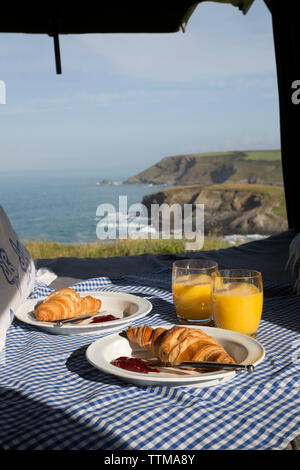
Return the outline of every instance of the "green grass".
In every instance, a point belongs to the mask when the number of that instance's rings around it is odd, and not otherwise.
[[[234,153],[231,151],[224,151],[220,152],[212,152],[202,153],[190,154],[186,154],[186,156],[188,156],[200,158],[222,156],[231,155]]]
[[[186,156],[198,157],[202,158],[203,157],[210,157],[232,155],[240,153],[240,154],[244,154],[243,158],[247,160],[265,160],[272,161],[281,160],[281,150],[276,149],[272,150],[254,150],[256,151],[248,150],[235,151],[213,152],[202,153],[190,154]]]
[[[247,160],[263,160],[274,161],[281,160],[281,150],[275,149],[277,150],[259,150],[251,151],[253,150],[248,151],[244,150],[238,151],[213,152],[203,153],[190,154],[186,156],[197,157],[201,158],[203,157],[207,157],[224,156],[229,155],[231,156],[238,153],[243,154],[243,158]]]
[[[263,160],[274,161],[281,160],[281,151],[279,150],[263,150],[259,151],[245,151],[246,155],[245,159],[252,160]]]
[[[258,192],[275,197],[284,193],[283,187],[281,186],[257,184],[229,183],[224,183],[220,184],[215,184],[208,186],[211,189],[218,189],[224,191],[228,190],[233,191],[241,191]]]
[[[58,242],[53,242],[42,240],[29,240],[25,241],[25,245],[31,255],[35,259],[48,259],[60,257],[93,258],[102,257],[130,256],[147,253],[152,254],[160,254],[185,253],[185,240],[175,239],[166,240],[160,239],[156,240],[150,239],[128,239],[126,240],[120,240],[110,243],[98,241],[86,243],[62,244]],[[214,235],[205,236],[203,250],[210,250],[224,248],[232,246],[219,236]]]

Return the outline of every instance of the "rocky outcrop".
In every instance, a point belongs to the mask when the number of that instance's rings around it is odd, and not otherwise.
[[[207,185],[223,183],[230,183],[268,184],[277,185],[282,184],[282,169],[281,164],[280,151],[275,151],[246,152],[238,151],[209,154],[203,154],[183,155],[167,157],[156,164],[138,174],[127,179],[124,183],[143,183],[176,185],[183,185],[200,184]]]
[[[217,232],[224,235],[235,234],[260,234],[265,235],[277,233],[287,229],[287,221],[285,211],[285,207],[284,192],[282,187],[256,184],[220,184],[207,186],[197,185],[172,188],[145,196],[142,202],[146,207],[150,216],[151,212],[151,204],[169,204],[167,205],[179,204],[183,207],[184,204],[192,204],[194,211],[197,204],[204,204],[204,223],[205,233],[213,232]]]

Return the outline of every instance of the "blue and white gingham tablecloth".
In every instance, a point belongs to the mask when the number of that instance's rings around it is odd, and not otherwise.
[[[0,359],[0,446],[6,449],[68,449],[143,450],[252,449],[282,449],[300,433],[300,365],[297,361],[281,370],[300,350],[299,328],[300,312],[300,299],[292,293],[290,286],[267,283],[264,287],[265,296],[263,316],[257,337],[266,349],[266,358],[257,368],[253,375],[240,373],[228,383],[212,387],[198,388],[193,386],[185,387],[149,386],[140,387],[125,383],[92,367],[85,358],[86,347],[102,335],[65,336],[48,334],[15,319],[8,332],[6,347]],[[148,298],[153,304],[153,310],[148,316],[136,321],[134,325],[147,324],[155,326],[165,323],[176,323],[171,294],[168,290],[143,286],[128,282],[113,283],[109,278],[97,278],[73,285],[76,291],[91,290],[112,290],[128,292]],[[32,298],[50,293],[51,289],[37,284]]]

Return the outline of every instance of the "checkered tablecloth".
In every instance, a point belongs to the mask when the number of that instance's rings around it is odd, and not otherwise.
[[[151,386],[138,387],[101,372],[90,365],[85,358],[85,351],[89,344],[99,338],[101,334],[68,336],[48,334],[15,319],[8,332],[6,347],[0,358],[0,445],[5,449],[78,449],[132,450],[136,449],[169,450],[226,449],[282,449],[300,433],[300,363],[296,361],[284,368],[300,350],[299,328],[300,318],[300,299],[292,291],[291,286],[275,283],[264,283],[264,310],[257,337],[266,350],[266,357],[252,375],[240,373],[228,383],[211,387],[199,388],[195,386],[183,387]],[[170,290],[151,287],[124,280],[112,282],[109,278],[99,278],[74,284],[75,291],[94,290],[122,291],[146,297],[153,303],[153,309],[148,316],[136,321],[133,325],[148,324],[154,327],[164,323],[177,323]],[[40,284],[35,287],[33,298],[48,294],[50,289]]]

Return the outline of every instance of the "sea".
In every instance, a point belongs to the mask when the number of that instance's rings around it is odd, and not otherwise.
[[[0,172],[0,203],[8,216],[15,231],[21,240],[37,240],[54,241],[64,244],[93,242],[99,238],[99,224],[104,223],[110,231],[107,241],[112,241],[113,237],[118,238],[120,231],[124,234],[124,227],[128,222],[133,223],[133,213],[129,212],[133,206],[136,211],[144,195],[166,189],[168,185],[134,184],[125,184],[126,177],[115,174],[103,174],[99,171],[94,169],[67,170],[19,171],[6,171]],[[261,238],[261,235],[252,235],[246,236],[237,234],[225,237],[233,245],[237,240],[246,241]],[[148,223],[148,219],[140,217],[138,229],[150,236],[154,229]],[[109,180],[109,184],[102,184],[104,178]],[[123,203],[126,202],[127,211]],[[99,207],[106,210],[99,211]]]
[[[141,204],[144,195],[161,190],[166,189],[167,185],[135,184],[123,184],[127,177],[121,177],[115,174],[108,175],[94,169],[74,170],[59,170],[12,172],[0,172],[0,203],[8,216],[15,231],[21,240],[39,240],[56,241],[64,244],[94,242],[97,238],[97,227],[105,215],[105,224],[109,226],[116,225],[116,238],[118,238],[119,228],[125,224],[130,216],[130,209],[133,204]],[[142,230],[151,232],[152,228],[148,224],[146,216],[144,220],[140,219],[139,226]],[[107,205],[107,211],[99,211],[99,206],[105,208],[103,204]],[[108,179],[110,184],[102,184],[103,179]],[[127,205],[128,211],[124,210],[124,200]],[[120,195],[123,202],[120,209]],[[114,231],[110,230],[110,239]]]

